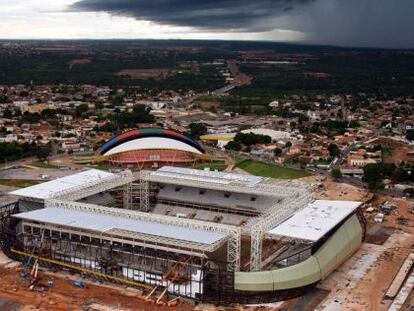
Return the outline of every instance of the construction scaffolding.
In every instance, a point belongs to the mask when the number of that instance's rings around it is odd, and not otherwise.
[[[132,209],[132,183],[126,183],[128,184],[123,185],[121,190],[123,195],[123,204],[122,204],[124,209]]]
[[[149,197],[150,192],[149,191],[149,182],[143,178],[142,179],[140,174],[139,183],[139,199],[140,197],[139,209],[140,211],[147,212],[150,210]]]
[[[221,264],[207,259],[160,249],[154,249],[143,246],[134,245],[126,241],[116,243],[107,237],[93,236],[86,232],[78,232],[44,224],[33,223],[28,221],[23,221],[21,232],[16,235],[16,245],[20,245],[20,249],[11,249],[14,254],[25,257],[29,268],[34,266],[34,262],[38,262],[43,265],[61,266],[71,270],[80,271],[101,280],[108,280],[140,287],[150,289],[154,286],[160,286],[167,289],[169,293],[190,298],[200,299],[203,292],[204,278],[210,266],[217,266]],[[185,265],[181,267],[178,276],[174,268],[185,260]],[[171,273],[171,278],[163,276]]]
[[[69,201],[76,201],[93,195],[99,193],[110,190],[114,188],[126,185],[134,181],[134,177],[131,171],[127,170],[122,172],[106,178],[98,179],[93,180],[86,184],[80,186],[74,187],[55,193],[52,198],[55,199]]]
[[[135,173],[136,179],[142,179],[151,182],[167,184],[171,184],[204,189],[218,190],[221,191],[225,190],[229,192],[250,194],[255,195],[265,195],[280,198],[284,198],[294,196],[298,193],[298,187],[278,186],[277,184],[263,183],[259,183],[252,186],[252,185],[235,181],[223,183],[210,181],[205,178],[198,176],[191,176],[191,179],[183,178],[183,174],[176,174],[169,172],[163,172],[143,170],[136,174]]]
[[[96,205],[56,200],[47,200],[44,207],[72,209],[75,210],[93,213],[109,215],[117,217],[122,217],[139,220],[147,222],[164,224],[174,226],[210,232],[220,232],[226,235],[227,239],[227,258],[229,271],[239,271],[240,267],[240,249],[241,229],[237,227],[221,224],[207,222],[189,219],[184,219],[136,211],[104,207]],[[187,241],[178,240],[173,243],[177,247],[189,248],[190,247]],[[199,247],[205,251],[214,251],[213,247],[218,247],[220,242],[210,248],[203,245]],[[170,240],[166,241],[159,237],[156,240],[164,242],[168,245],[172,241]],[[192,244],[191,247],[196,248]]]
[[[312,200],[311,195],[306,191],[302,191],[302,193],[298,192],[294,197],[289,200],[284,201],[282,207],[279,203],[273,208],[269,209],[267,214],[261,217],[256,221],[254,226],[251,226],[251,248],[250,271],[260,271],[262,264],[262,258],[263,240],[267,231],[275,227],[280,224],[295,213],[297,211],[307,206]]]
[[[175,174],[171,172],[148,171],[144,170],[137,175],[142,184],[143,181],[156,183],[169,184],[191,187],[240,193],[271,196],[275,197],[275,203],[271,208],[267,209],[261,217],[251,218],[242,229],[249,228],[251,236],[251,262],[250,267],[252,271],[256,271],[260,270],[262,258],[263,239],[266,232],[281,223],[292,215],[297,211],[303,208],[312,200],[307,187],[300,187],[297,185],[290,186],[285,184],[281,185],[261,182],[252,187],[250,184],[234,181],[224,183],[218,183],[212,182],[201,176],[190,176],[190,179],[183,178],[183,174]]]

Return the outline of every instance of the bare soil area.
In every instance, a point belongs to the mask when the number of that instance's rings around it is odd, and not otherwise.
[[[316,310],[350,310],[354,311],[365,310],[378,311],[387,310],[392,301],[382,299],[385,293],[406,257],[412,251],[414,235],[400,231],[396,231],[383,245],[377,245],[364,243],[360,250],[341,267],[319,285],[321,288],[330,289],[331,293],[328,297]]]
[[[145,302],[141,291],[125,287],[112,285],[97,285],[86,282],[86,288],[78,288],[73,285],[71,279],[79,279],[79,277],[75,277],[61,273],[51,273],[41,272],[41,279],[39,283],[44,286],[44,290],[40,291],[35,290],[31,291],[28,286],[28,281],[22,278],[16,268],[10,268],[0,267],[0,299],[24,305],[24,310],[60,310],[64,311],[69,310],[104,310],[96,306],[104,306],[108,309],[117,310],[140,310],[147,311],[170,310],[192,310],[195,306],[182,302],[176,307],[159,306],[153,303]],[[46,285],[49,280],[53,280],[53,285],[49,289]],[[95,306],[91,309],[91,305]]]
[[[76,65],[82,65],[91,63],[91,60],[89,59],[75,59],[71,61],[70,61],[68,65],[69,65],[69,69],[71,69]]]
[[[122,70],[117,73],[118,76],[128,76],[132,78],[147,79],[153,78],[154,79],[162,79],[167,77],[169,73],[169,69],[161,68],[154,68],[152,69],[126,69]]]
[[[372,194],[366,190],[348,184],[342,183],[338,183],[328,179],[322,183],[322,187],[315,192],[315,198],[325,200],[352,200],[365,202],[371,198]]]

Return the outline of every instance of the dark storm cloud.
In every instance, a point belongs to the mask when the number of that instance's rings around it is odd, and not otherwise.
[[[139,20],[146,20],[166,25],[187,26],[203,31],[240,32],[264,32],[276,29],[295,30],[305,34],[305,40],[312,43],[334,44],[338,45],[355,46],[390,47],[414,47],[414,22],[411,16],[414,12],[414,0],[81,0],[70,6],[69,10],[76,11],[99,12],[106,12],[115,15],[134,17]],[[271,32],[267,40],[278,39],[273,38]]]
[[[180,26],[186,26],[203,29],[214,30],[253,31],[262,31],[271,30],[275,28],[271,21],[276,16],[280,16],[301,6],[312,2],[316,0],[198,0],[83,0],[76,2],[70,6],[69,10],[80,11],[105,12],[112,14],[127,16],[142,20],[152,21],[161,24]]]
[[[307,34],[307,38],[312,42],[350,46],[380,47],[397,48],[403,47],[414,48],[414,21],[413,17],[414,9],[414,0],[318,0],[311,4],[300,14],[284,22],[284,27],[304,32]]]

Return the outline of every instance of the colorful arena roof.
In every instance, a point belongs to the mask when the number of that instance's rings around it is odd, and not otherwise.
[[[158,128],[144,128],[140,129],[133,129],[113,137],[100,148],[100,155],[109,155],[132,150],[147,149],[175,149],[199,154],[204,153],[204,149],[194,140],[184,135],[173,130]]]

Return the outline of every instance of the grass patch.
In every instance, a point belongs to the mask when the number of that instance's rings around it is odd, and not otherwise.
[[[310,175],[306,171],[288,168],[277,165],[254,161],[249,160],[245,160],[237,164],[237,168],[238,167],[242,169],[251,174],[266,177],[281,179],[293,179],[305,177]]]
[[[202,95],[204,96],[200,96],[193,101],[196,102],[219,102],[220,100],[220,98],[216,96],[208,95]]]
[[[237,154],[233,157],[236,167],[237,166],[239,166],[237,165],[244,161],[246,161],[246,158],[241,156]]]
[[[332,162],[330,160],[318,159],[319,160],[315,160],[311,163],[318,165],[328,165]]]
[[[0,179],[0,185],[12,187],[16,187],[21,188],[32,186],[41,183],[41,181],[34,180],[18,179]]]
[[[36,162],[32,162],[30,165],[35,167],[44,168],[58,168],[57,166],[47,163],[46,163],[42,161],[34,161]]]

